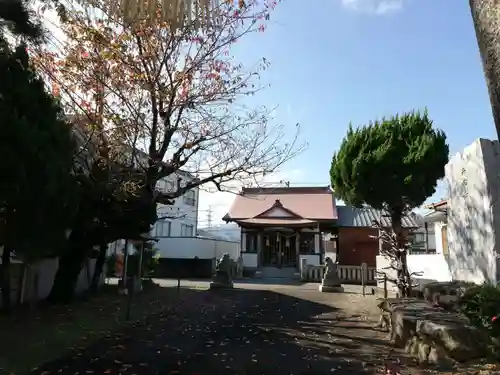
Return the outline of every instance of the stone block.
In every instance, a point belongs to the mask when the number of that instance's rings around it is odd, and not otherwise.
[[[401,309],[393,312],[391,322],[391,339],[394,345],[401,348],[405,346],[410,339],[416,334],[416,326],[418,318],[419,317],[412,314],[407,311]]]
[[[440,307],[434,306],[425,301],[408,299],[385,299],[380,301],[378,305],[384,314],[391,314],[391,337],[395,346],[405,348],[409,354],[420,362],[425,362],[445,364],[455,361],[461,362],[483,357],[487,352],[489,340],[486,334],[471,325],[465,316],[447,311]]]
[[[467,320],[457,315],[446,318],[429,317],[429,320],[422,320],[417,323],[417,331],[419,335],[424,335],[434,342],[439,343],[442,348],[446,351],[448,357],[460,362],[466,361],[484,356],[488,349],[489,339],[482,331],[468,324]]]

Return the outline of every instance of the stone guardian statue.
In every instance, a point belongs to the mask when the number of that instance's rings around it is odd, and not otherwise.
[[[231,289],[234,287],[230,271],[232,262],[228,253],[224,253],[221,258],[217,261],[216,266],[216,270],[214,275],[210,284],[210,289]]]
[[[319,292],[336,293],[345,291],[341,285],[340,280],[338,274],[337,263],[333,262],[331,258],[327,257],[325,258],[326,268],[325,273],[323,277],[321,285],[319,287]]]

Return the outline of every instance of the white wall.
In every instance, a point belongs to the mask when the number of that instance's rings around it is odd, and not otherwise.
[[[306,265],[312,265],[316,266],[320,265],[320,256],[316,255],[308,254],[302,254],[300,255],[299,256],[299,271],[302,273],[304,259],[306,263]]]
[[[428,245],[428,249],[433,249],[437,251],[436,233],[435,230],[435,223],[434,223],[429,226],[427,235]]]
[[[491,141],[483,139],[478,139],[471,145],[465,148],[462,153],[456,154],[445,167],[445,176],[449,189],[447,231],[450,268],[454,279],[472,281],[480,284],[485,281],[496,282],[497,278],[497,257],[500,234],[500,207],[499,194],[500,146],[498,141]]]
[[[242,255],[243,267],[248,268],[258,268],[258,255],[255,253],[242,253]]]
[[[234,242],[198,237],[189,238],[177,237],[171,237],[167,238],[160,238],[155,247],[159,250],[160,258],[192,259],[196,257],[200,259],[205,259],[220,258],[224,253],[228,253],[232,259],[237,260],[241,253],[239,242]]]
[[[407,260],[409,272],[423,272],[422,276],[414,276],[414,279],[420,280],[421,285],[431,281],[438,281],[443,282],[452,280],[452,275],[445,257],[441,254],[418,254],[414,255],[407,255]],[[376,256],[376,263],[377,271],[386,273],[389,278],[396,279],[396,274],[394,270],[384,268],[389,266],[389,259],[384,256]],[[395,290],[395,285],[393,289]]]

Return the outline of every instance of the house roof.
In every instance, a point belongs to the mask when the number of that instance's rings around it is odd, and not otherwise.
[[[441,200],[441,201],[434,203],[429,204],[424,207],[428,209],[439,210],[446,210],[448,205],[448,201],[446,200]]]
[[[316,222],[312,220],[291,218],[293,219],[285,219],[263,218],[253,218],[240,220],[237,222],[244,224],[248,224],[269,225],[273,226],[292,225],[306,225],[304,226],[315,224],[316,226]]]
[[[383,211],[368,207],[357,208],[352,206],[337,206],[338,218],[338,227],[372,227],[375,220],[381,221],[382,226],[388,227],[392,224],[390,218],[383,214]],[[421,226],[422,219],[418,214],[412,213],[402,218],[402,227],[407,228],[417,228]]]
[[[265,213],[274,207],[278,207],[290,213],[294,220],[337,220],[337,215],[333,193],[329,187],[286,187],[284,188],[244,188],[239,195],[237,195],[228,213],[225,215],[224,220],[229,221],[240,221],[265,216]],[[287,218],[287,223],[291,223],[291,218]],[[257,220],[270,220],[268,219],[260,218]],[[256,219],[251,221],[256,224]]]

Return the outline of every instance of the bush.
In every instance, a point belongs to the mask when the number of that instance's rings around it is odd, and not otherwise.
[[[142,263],[142,267],[141,278],[151,278],[159,263],[158,258],[159,260],[158,251],[155,249],[144,249]],[[127,272],[129,276],[137,276],[139,267],[140,257],[140,253],[129,255],[128,260],[128,272]]]
[[[484,285],[474,287],[467,290],[460,301],[460,309],[470,320],[473,325],[481,328],[485,328],[490,331],[491,335],[495,337],[500,337],[500,319],[496,319],[500,316],[500,287],[492,284],[482,284]]]

